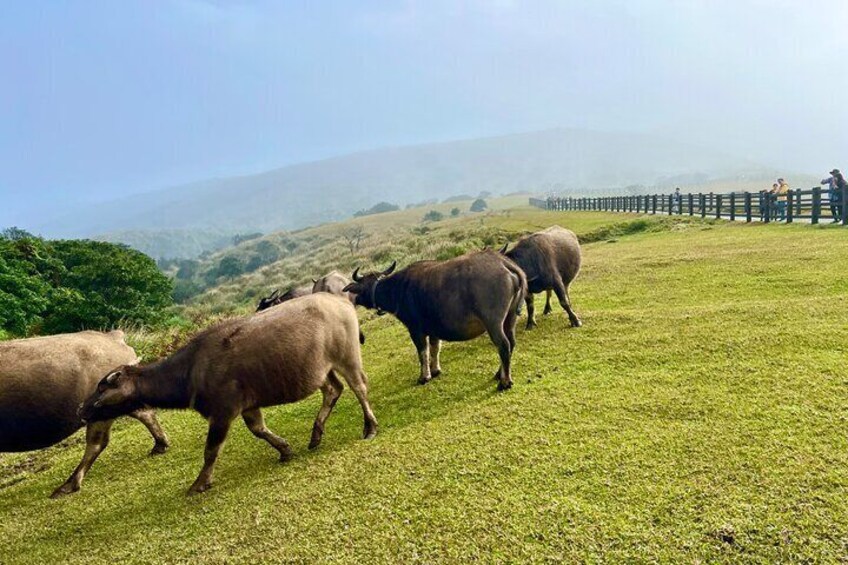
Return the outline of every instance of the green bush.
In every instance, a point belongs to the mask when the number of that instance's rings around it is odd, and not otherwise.
[[[445,217],[442,213],[435,210],[432,210],[424,215],[423,220],[426,221],[439,221]]]
[[[481,198],[479,198],[473,202],[470,207],[470,212],[481,212],[486,210],[488,206],[485,200]]]
[[[4,239],[0,240],[0,330],[19,336],[34,333],[54,333],[106,328],[128,321],[140,325],[160,322],[165,308],[171,304],[171,281],[160,272],[152,259],[137,251],[116,244],[83,240],[47,241],[38,238]]]

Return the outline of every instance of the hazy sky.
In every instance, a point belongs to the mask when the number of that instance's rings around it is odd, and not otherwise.
[[[759,0],[587,1],[430,0],[385,2],[234,2],[194,0],[98,1],[0,1],[0,226],[30,223],[35,210],[58,210],[75,202],[100,200],[204,178],[248,173],[360,149],[562,127],[653,132],[717,147],[786,170],[823,172],[848,162],[848,2]]]

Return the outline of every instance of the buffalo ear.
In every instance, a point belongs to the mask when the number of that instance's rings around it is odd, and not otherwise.
[[[319,279],[311,278],[311,281],[312,281],[314,285],[315,284],[319,281],[317,280]]]
[[[395,269],[397,265],[397,261],[395,260],[382,274],[383,276],[387,276],[391,274]]]
[[[499,251],[500,254],[506,254],[507,249],[509,245],[509,244],[507,241]]]
[[[355,283],[348,283],[342,290],[342,292],[352,292],[353,289],[355,285]]]
[[[114,384],[115,380],[121,375],[121,371],[117,370],[112,372],[106,376],[106,381],[105,379],[106,384],[110,385]]]

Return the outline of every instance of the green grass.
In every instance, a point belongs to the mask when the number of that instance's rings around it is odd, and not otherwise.
[[[778,225],[702,224],[697,222],[635,230],[584,245],[585,267],[571,296],[586,325],[572,330],[559,307],[530,333],[519,331],[511,392],[495,393],[496,352],[485,339],[444,347],[442,376],[423,387],[415,385],[418,361],[404,329],[392,317],[366,318],[364,356],[371,383],[371,402],[382,428],[375,441],[361,442],[362,415],[350,391],[345,392],[329,421],[322,446],[315,453],[305,450],[319,399],[264,411],[270,427],[291,441],[297,456],[288,465],[277,464],[274,451],[237,424],[216,469],[216,487],[200,497],[184,497],[201,464],[205,426],[200,416],[185,412],[161,413],[174,447],[166,456],[145,457],[152,442],[138,423],[122,422],[79,493],[56,502],[45,498],[79,461],[81,445],[0,459],[0,472],[11,478],[0,492],[0,563],[137,561],[410,563],[551,561],[630,562],[836,562],[848,558],[848,373],[845,367],[848,345],[848,248],[844,229]],[[625,217],[597,214],[558,214],[523,210],[497,216],[497,229],[520,231],[554,223],[586,222],[577,231],[588,233]],[[26,462],[27,473],[12,470]]]

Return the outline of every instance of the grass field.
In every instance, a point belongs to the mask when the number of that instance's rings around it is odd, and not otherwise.
[[[264,411],[269,427],[292,442],[296,459],[282,466],[271,448],[236,424],[217,466],[215,488],[200,497],[183,496],[201,466],[205,422],[193,412],[165,412],[160,415],[174,446],[164,457],[146,457],[152,442],[138,423],[123,421],[78,494],[55,501],[46,498],[78,462],[82,445],[0,459],[0,513],[0,563],[141,561],[394,563],[558,561],[623,562],[838,562],[848,559],[848,308],[848,246],[843,228],[693,222],[661,225],[632,234],[612,236],[584,246],[584,270],[572,289],[572,300],[585,325],[573,330],[558,307],[531,332],[519,331],[511,391],[497,394],[491,376],[497,365],[495,349],[484,339],[444,347],[442,376],[425,386],[416,386],[417,358],[405,330],[392,317],[366,317],[364,356],[371,383],[370,399],[381,426],[377,439],[363,443],[361,412],[350,390],[344,394],[329,421],[322,446],[313,453],[305,449],[320,398]],[[587,233],[626,218],[620,215],[539,212],[523,209],[491,217],[493,227],[518,232],[556,223]]]

